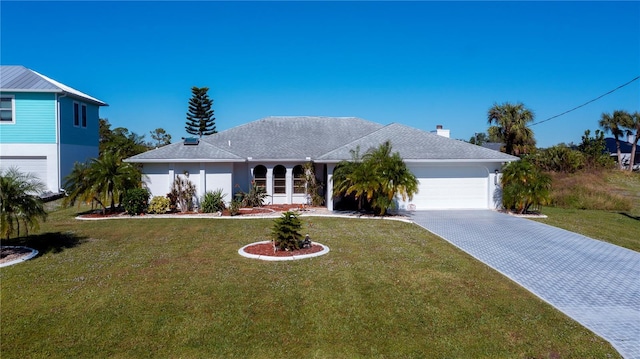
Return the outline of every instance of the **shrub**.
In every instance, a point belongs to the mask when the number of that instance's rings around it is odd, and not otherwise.
[[[562,172],[569,173],[573,173],[584,167],[585,163],[585,158],[582,152],[570,148],[564,144],[560,144],[540,151],[528,158],[539,168],[544,171]]]
[[[264,187],[258,185],[252,180],[250,189],[248,193],[240,191],[235,195],[237,200],[241,202],[242,207],[262,207],[264,204],[264,200],[267,196],[267,194]]]
[[[148,212],[151,213],[162,214],[168,212],[170,209],[171,201],[168,197],[158,196],[154,196],[151,201],[148,207]]]
[[[175,202],[182,212],[193,210],[193,198],[196,193],[196,188],[194,184],[187,178],[182,178],[178,176],[174,181],[171,188],[170,192],[167,196],[171,199],[175,198]]]
[[[213,213],[221,211],[225,209],[225,204],[223,199],[226,195],[222,193],[222,189],[218,189],[212,192],[210,191],[205,194],[202,200],[201,209],[203,213]]]
[[[145,212],[147,208],[149,201],[149,193],[147,189],[141,188],[134,188],[126,191],[123,200],[123,206],[126,212],[131,215],[138,215]]]
[[[237,199],[233,199],[230,204],[229,208],[229,212],[231,216],[234,216],[240,213],[240,209],[242,205],[241,201]]]
[[[613,168],[615,165],[614,161],[610,156],[606,150],[606,145],[604,137],[604,132],[596,129],[594,138],[590,136],[590,130],[586,130],[582,137],[582,141],[578,148],[584,155],[585,161],[585,165],[587,168],[594,169]]]
[[[300,233],[301,227],[301,222],[296,213],[291,211],[288,211],[283,213],[281,217],[274,220],[274,224],[272,230],[272,237],[275,241],[275,245],[281,250],[293,250],[300,249],[301,245],[302,237]]]

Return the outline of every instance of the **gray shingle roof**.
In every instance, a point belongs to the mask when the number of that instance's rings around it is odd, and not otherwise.
[[[493,161],[511,161],[518,158],[506,154],[395,123],[387,126],[353,117],[268,117],[239,126],[202,138],[198,146],[185,146],[182,142],[173,144],[140,154],[129,159],[130,162],[158,162],[198,160],[220,161],[225,160],[235,161],[251,159],[256,160],[279,160],[333,162],[351,158],[351,150],[359,146],[362,154],[371,147],[376,147],[387,140],[391,141],[394,152],[398,151],[405,160],[419,161],[440,160]]]
[[[10,66],[2,65],[0,68],[0,90],[8,92],[42,92],[65,93],[70,95],[95,104],[99,106],[107,106],[106,103],[79,91],[22,66]]]
[[[399,152],[403,159],[419,161],[426,160],[478,160],[501,161],[511,161],[518,158],[503,153],[467,143],[462,141],[449,138],[396,123],[392,123],[370,134],[342,146],[319,157],[319,161],[337,161],[351,158],[351,150],[359,147],[361,155],[370,148],[378,146],[388,140],[392,145],[393,152]]]
[[[268,117],[203,138],[203,142],[208,142],[245,158],[250,157],[257,159],[290,159],[297,160],[309,157],[315,159],[330,150],[355,139],[366,135],[382,127],[382,125],[353,117],[334,118],[330,117]]]
[[[199,145],[185,145],[181,142],[175,143],[161,147],[157,149],[145,152],[127,159],[127,162],[165,162],[169,159],[174,162],[192,162],[195,160],[201,160],[214,162],[217,161],[223,161],[227,162],[232,161],[245,161],[246,159],[207,143],[200,141]]]

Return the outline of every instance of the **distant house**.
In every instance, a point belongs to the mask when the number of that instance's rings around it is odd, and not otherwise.
[[[108,104],[22,66],[0,66],[0,168],[18,167],[21,171],[36,174],[46,185],[49,192],[58,193],[66,176],[70,173],[75,161],[82,162],[98,156],[99,136],[99,108]]]
[[[482,147],[497,151],[501,151],[501,150],[505,145],[504,143],[498,142],[486,142],[481,145]]]
[[[449,138],[449,131],[439,128],[432,133],[395,123],[384,125],[352,117],[268,117],[201,138],[172,144],[131,157],[125,161],[142,164],[147,186],[154,196],[166,196],[175,177],[187,177],[196,187],[200,199],[205,192],[221,189],[229,202],[238,188],[247,191],[252,180],[265,187],[268,195],[267,202],[273,204],[302,204],[308,201],[301,182],[304,175],[303,164],[313,162],[316,176],[325,186],[325,202],[328,209],[333,210],[332,178],[334,169],[340,161],[352,159],[351,151],[360,148],[361,154],[372,147],[377,147],[388,139],[420,182],[418,194],[411,200],[398,200],[399,209],[492,209],[499,206],[498,173],[504,163],[519,159],[503,153]]]
[[[621,140],[620,141],[621,158],[620,160],[627,169],[630,161],[633,143]],[[614,138],[605,138],[606,149],[613,158],[617,160],[618,155],[616,142]],[[640,165],[640,146],[636,146],[636,153],[634,161],[634,168],[638,168]],[[633,141],[633,138],[628,139]]]

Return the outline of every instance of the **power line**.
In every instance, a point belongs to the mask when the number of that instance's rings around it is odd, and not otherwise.
[[[640,79],[640,76],[638,76],[624,84],[621,85],[612,90],[605,93],[583,104],[571,109],[554,116],[548,118],[544,120],[536,122],[530,125],[531,126],[546,122],[553,119],[561,116],[580,108],[586,106],[586,105],[598,100],[599,99],[616,91],[619,89],[624,87],[639,79]]]

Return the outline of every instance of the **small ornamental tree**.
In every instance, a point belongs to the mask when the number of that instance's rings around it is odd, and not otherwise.
[[[280,250],[292,251],[301,248],[302,236],[300,232],[301,228],[301,222],[296,213],[291,211],[288,211],[283,213],[281,217],[275,220],[272,230],[272,237],[275,243],[275,246]]]
[[[197,135],[200,137],[217,133],[215,122],[214,111],[212,108],[213,100],[210,99],[207,93],[209,89],[208,87],[199,88],[197,87],[192,87],[192,97],[189,102],[186,125],[186,132],[192,135]]]
[[[196,187],[188,178],[184,177],[177,176],[171,186],[170,192],[167,196],[173,204],[174,202],[179,208],[181,212],[189,211],[193,209],[193,198],[196,193]]]

